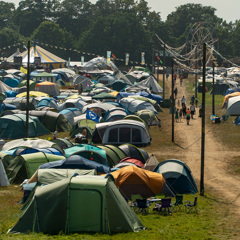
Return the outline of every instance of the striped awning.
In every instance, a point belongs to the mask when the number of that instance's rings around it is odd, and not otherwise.
[[[67,61],[49,52],[41,47],[37,45],[34,48],[34,46],[30,48],[30,63],[34,63],[35,56],[36,57],[40,57],[41,61],[41,63],[63,63],[67,62]],[[16,56],[22,57],[22,63],[27,63],[28,61],[28,50],[27,50]],[[8,62],[14,62],[14,55],[12,58],[12,56],[7,59]]]

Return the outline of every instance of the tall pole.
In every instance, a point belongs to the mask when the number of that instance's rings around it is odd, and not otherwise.
[[[159,65],[160,61],[158,58],[157,65],[157,82],[159,82],[159,67],[160,63]],[[159,46],[157,52],[158,50],[157,55],[159,58]]]
[[[203,46],[203,79],[202,96],[202,130],[201,147],[201,168],[200,185],[200,195],[203,196],[204,196],[204,169],[205,151],[205,85],[206,67],[206,43],[204,43]]]
[[[27,96],[26,111],[26,128],[25,133],[27,139],[29,136],[29,91],[30,83],[29,85],[30,77],[30,41],[28,41],[28,56],[27,61],[28,59],[27,66]]]
[[[215,65],[213,61],[212,65],[213,63],[212,67],[213,69],[213,73],[212,88],[212,115],[215,115]]]
[[[164,42],[163,56],[163,99],[165,99],[165,59],[166,55],[165,57],[166,53],[166,49],[165,44]]]
[[[197,87],[198,83],[197,76],[198,65],[197,54],[197,50],[198,50],[196,45],[195,54],[195,68],[196,72],[195,77],[195,100],[197,97]]]
[[[175,103],[174,94],[174,76],[173,78],[174,72],[174,61],[172,58],[172,88],[171,99],[172,103],[171,101],[172,105],[171,103],[172,113],[172,142],[174,142],[174,104],[175,106],[174,101]]]

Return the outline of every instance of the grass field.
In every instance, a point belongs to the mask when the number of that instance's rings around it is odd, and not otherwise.
[[[66,236],[62,234],[54,236],[50,236],[41,234],[11,235],[6,234],[7,230],[13,226],[19,218],[21,205],[17,203],[22,199],[22,193],[19,186],[15,185],[8,187],[4,187],[0,188],[0,239],[79,239],[139,239],[224,239],[237,239],[237,228],[235,228],[238,223],[232,222],[232,217],[229,213],[229,206],[223,203],[209,192],[203,197],[198,195],[198,213],[189,213],[185,211],[179,212],[175,212],[171,215],[164,216],[154,213],[150,210],[150,214],[146,215],[138,215],[144,226],[146,226],[146,230],[136,233],[125,233],[112,235],[100,234],[74,234]],[[219,124],[212,124],[209,118],[211,114],[211,96],[208,92],[206,95],[206,124],[209,124],[216,137],[226,145],[226,147],[237,149],[239,142],[239,135],[240,131],[239,126],[235,126],[232,122],[235,118],[229,118],[226,122]],[[166,148],[176,151],[176,147],[171,141],[171,135],[170,126],[164,127],[160,134],[156,126],[150,128],[150,132],[152,137],[152,145],[145,149],[149,152],[154,152],[159,151],[157,157],[159,161],[166,160],[161,157],[161,153]],[[240,164],[238,159],[234,159],[228,169],[234,174],[240,175]],[[221,108],[223,96],[216,96],[216,116],[225,114]],[[170,114],[167,114],[168,109],[164,109],[162,115],[160,114],[163,125],[168,126],[170,119]],[[188,87],[188,99],[193,93],[193,78],[190,77]],[[195,196],[189,195],[184,195],[184,201],[193,200]],[[58,136],[63,138],[69,134],[63,133]],[[45,135],[43,138],[49,137]]]

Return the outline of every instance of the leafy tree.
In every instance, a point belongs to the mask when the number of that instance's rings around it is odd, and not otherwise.
[[[13,3],[3,2],[5,1],[0,1],[0,28],[3,28],[11,24],[12,18],[15,8],[14,4]]]

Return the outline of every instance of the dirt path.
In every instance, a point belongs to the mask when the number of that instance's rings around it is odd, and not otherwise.
[[[221,203],[232,204],[234,205],[231,210],[237,217],[240,221],[240,178],[232,175],[228,170],[228,162],[234,157],[240,157],[240,152],[234,152],[230,149],[228,149],[219,142],[213,135],[211,131],[211,128],[206,125],[205,136],[205,169],[204,174],[205,192],[208,192],[217,197]],[[196,181],[198,184],[200,181],[201,149],[201,125],[202,119],[198,117],[199,110],[197,107],[195,118],[190,120],[190,125],[187,125],[186,120],[182,118],[182,122],[176,123],[175,121],[175,142],[178,146],[179,150],[179,156],[181,156],[183,161],[189,166]],[[180,88],[179,79],[177,79],[176,85],[178,89],[177,99],[181,101],[182,95],[186,96],[186,89],[184,85]],[[166,86],[169,90],[171,87],[171,83],[170,78],[166,82]],[[190,99],[187,99],[187,107],[190,107]],[[208,116],[206,116],[206,121],[208,121]]]

